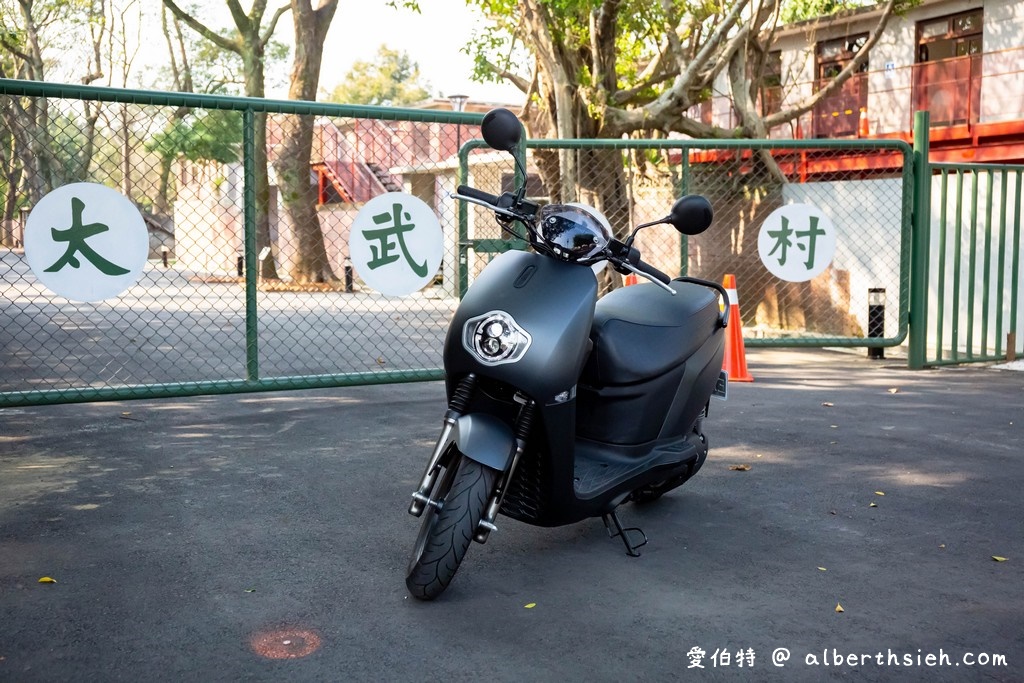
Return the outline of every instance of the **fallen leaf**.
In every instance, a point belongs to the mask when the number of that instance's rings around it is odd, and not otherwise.
[[[885,496],[885,493],[881,491],[875,491],[874,493],[879,496]]]
[[[761,458],[764,456],[761,454],[756,454],[756,458]]]
[[[252,593],[256,592],[256,589],[252,588],[248,589],[245,589],[244,592],[248,593]]]
[[[835,612],[840,613],[844,612],[845,611],[841,604],[837,603],[835,610]]]
[[[57,583],[57,581],[51,577],[45,576],[38,579],[38,583]]]
[[[817,569],[823,572],[827,571],[827,568],[819,566]]]
[[[869,506],[873,508],[878,507],[877,504],[873,503],[870,503]]]
[[[730,465],[728,469],[732,471],[747,471],[751,470],[751,466],[746,464],[739,465]]]
[[[838,427],[838,425],[830,425],[830,428],[835,429],[839,428]]]
[[[379,357],[376,359],[376,363],[380,365],[384,365],[386,361],[381,357]]]
[[[834,405],[833,403],[829,402],[823,402],[821,405],[825,407],[833,407]]]
[[[1003,562],[1007,561],[1007,557],[996,556],[992,556],[992,559],[997,562]]]
[[[898,387],[894,387],[889,389],[888,388],[888,393],[893,394],[899,393],[900,389]]]
[[[944,544],[940,544],[939,547],[941,549],[945,549],[946,547],[946,545]]]
[[[535,603],[532,602],[525,605],[524,604],[524,608],[529,609],[534,609],[532,608],[536,607],[536,603]]]
[[[830,513],[828,514],[835,515],[837,514],[836,510],[833,509],[828,512]]]

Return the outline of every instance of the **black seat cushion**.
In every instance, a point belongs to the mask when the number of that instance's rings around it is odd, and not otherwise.
[[[675,297],[654,284],[643,284],[621,288],[610,293],[597,302],[591,337],[594,346],[583,373],[583,383],[596,387],[634,383],[659,375],[681,364],[698,349],[715,328],[719,314],[718,296],[712,290],[696,284],[674,281],[669,284],[676,292]]]

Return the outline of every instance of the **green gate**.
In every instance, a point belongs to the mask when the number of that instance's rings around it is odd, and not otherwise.
[[[804,346],[883,347],[901,344],[908,336],[914,150],[901,140],[624,140],[528,140],[528,168],[537,169],[559,154],[574,154],[579,170],[580,201],[598,206],[623,237],[636,225],[666,216],[675,198],[688,193],[703,194],[712,202],[716,216],[711,228],[701,236],[686,238],[665,226],[644,230],[636,239],[644,258],[668,273],[701,277],[721,282],[728,273],[736,277],[746,344],[753,346]],[[784,282],[768,272],[758,256],[758,227],[773,210],[793,202],[820,206],[838,230],[834,264],[808,283]],[[490,213],[474,205],[460,209],[460,256],[464,288],[492,254],[523,244],[502,235]],[[511,186],[512,162],[508,155],[466,155],[461,177],[473,186],[497,195]],[[531,169],[527,192],[546,202],[558,190],[545,187]],[[884,291],[888,304],[874,326],[868,324],[873,301]],[[469,150],[483,143],[470,143]]]

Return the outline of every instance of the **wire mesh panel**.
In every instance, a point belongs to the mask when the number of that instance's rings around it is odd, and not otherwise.
[[[4,362],[0,378],[0,405],[370,383],[440,378],[442,341],[458,294],[455,208],[447,193],[454,189],[459,140],[479,136],[479,115],[195,96],[180,101],[169,95],[5,81],[0,132],[16,152],[11,165],[22,177],[5,176],[15,209],[0,235],[0,324]],[[89,304],[46,288],[30,267],[23,251],[26,221],[35,206],[54,189],[82,181],[117,189],[142,213],[149,238],[149,254],[140,279],[119,295]],[[349,236],[361,206],[388,191],[415,195],[435,210],[446,244],[438,275],[425,289],[409,297],[387,297],[364,285],[350,259]],[[305,131],[312,157],[305,159],[290,146]],[[103,207],[85,207],[83,222],[97,221]]]
[[[900,142],[858,141],[530,141],[531,194],[545,201],[581,201],[600,208],[621,240],[641,224],[667,216],[676,197],[693,192],[709,198],[716,212],[712,227],[700,236],[685,238],[666,225],[640,231],[636,239],[645,259],[669,274],[683,274],[721,281],[726,274],[735,274],[745,335],[756,345],[892,345],[906,335],[911,191],[910,147]],[[773,274],[771,261],[804,262],[815,252],[815,235],[798,223],[765,237],[761,232],[774,211],[793,205],[810,205],[834,227],[835,252],[816,276],[796,281]],[[470,175],[482,189],[494,192],[510,169],[510,160],[498,165],[490,161],[470,166]],[[485,255],[493,246],[484,211],[473,210],[469,238],[478,240]],[[565,176],[578,179],[567,187]]]
[[[726,272],[736,275],[746,335],[754,343],[860,345],[898,342],[906,328],[909,147],[897,142],[616,140],[530,141],[526,178],[519,178],[509,155],[488,150],[478,139],[480,115],[132,91],[0,80],[0,136],[10,153],[3,178],[6,214],[0,244],[0,405],[74,401],[440,379],[441,353],[448,321],[461,295],[495,252],[526,247],[521,235],[502,234],[491,213],[478,206],[458,205],[449,196],[460,181],[497,195],[525,181],[527,194],[541,201],[580,201],[599,207],[623,239],[640,223],[664,217],[680,194],[704,193],[715,207],[716,221],[701,237],[683,238],[665,225],[640,232],[637,243],[648,260],[667,272],[721,280]],[[52,191],[81,181],[115,188],[141,212],[150,244],[139,280],[115,296],[87,303],[51,292],[28,265],[23,249],[28,213]],[[436,276],[413,296],[385,296],[364,283],[352,261],[351,240],[360,209],[390,191],[415,196],[437,216],[444,244]],[[771,274],[757,248],[758,231],[775,209],[798,203],[815,205],[836,226],[836,253],[822,273],[807,282],[786,282]],[[99,254],[88,238],[61,260],[63,267],[93,267]],[[881,331],[868,329],[869,290],[884,290],[888,302]],[[397,231],[375,245],[381,255],[419,260],[407,251]],[[84,227],[99,225],[102,206],[88,205],[75,214]],[[794,259],[810,248],[795,227],[785,244]]]
[[[223,230],[212,230],[199,241],[176,247],[174,218],[179,199],[182,152],[224,157],[225,163],[240,159],[241,113],[195,110],[178,113],[167,108],[44,97],[20,98],[7,96],[0,105],[5,111],[0,130],[22,154],[14,159],[23,181],[7,188],[19,199],[19,210],[5,232],[2,268],[3,295],[0,317],[5,355],[0,391],[90,388],[175,382],[213,381],[245,377],[244,292],[230,281],[233,255],[240,249],[240,238]],[[78,182],[95,183],[116,189],[132,200],[142,214],[149,238],[148,261],[139,280],[116,298],[90,303],[67,299],[45,288],[30,270],[24,253],[25,226],[30,210],[55,188]],[[105,206],[85,205],[82,212],[83,222],[102,222]],[[82,270],[95,267],[94,258],[111,256],[98,253],[98,246],[70,266]],[[209,227],[223,228],[224,215],[213,213],[204,216]],[[222,262],[213,263],[222,251]]]
[[[695,153],[689,167],[687,190],[708,195],[717,211],[715,227],[693,241],[690,251],[689,272],[717,280],[727,273],[735,274],[745,335],[755,344],[863,345],[868,337],[885,339],[888,344],[897,343],[906,335],[909,270],[911,165],[909,148],[835,147],[824,144],[818,148],[770,147],[732,150],[726,154],[709,151]],[[813,221],[779,219],[791,205],[808,206],[831,222],[835,238],[834,255],[811,270],[815,247],[824,248],[825,235],[815,236]],[[777,274],[785,264],[788,276]]]

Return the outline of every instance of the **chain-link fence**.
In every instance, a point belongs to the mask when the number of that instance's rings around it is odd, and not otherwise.
[[[902,141],[720,141],[578,140],[574,141],[529,141],[528,194],[544,199],[578,200],[600,208],[621,239],[630,234],[637,225],[666,216],[676,197],[690,193],[706,195],[715,209],[715,219],[708,232],[688,239],[665,225],[640,231],[636,241],[646,259],[669,274],[695,276],[722,282],[726,274],[735,274],[745,336],[752,345],[880,346],[898,344],[906,336],[912,194],[912,149]],[[507,249],[515,239],[502,241],[492,218],[481,208],[472,208],[460,244],[472,246],[465,258],[472,274],[492,251]],[[831,224],[836,244],[830,259],[825,252],[828,245],[795,220],[769,235],[766,249],[762,227],[775,211],[794,205],[815,206]],[[496,193],[511,186],[512,166],[507,156],[481,158],[470,166],[470,184]],[[785,279],[768,268],[788,259],[792,274]],[[564,168],[573,168],[576,181],[570,189],[562,186]],[[808,276],[816,245],[819,275]]]
[[[480,114],[335,105],[139,92],[4,80],[0,87],[0,131],[6,151],[3,184],[7,199],[0,254],[1,405],[390,382],[441,378],[441,345],[458,293],[454,265],[454,208],[446,193],[454,190],[460,141],[479,136]],[[147,263],[138,282],[116,297],[88,304],[55,294],[34,275],[24,254],[25,227],[32,208],[53,189],[77,182],[101,183],[129,197],[143,215],[150,241]],[[348,234],[359,207],[376,195],[397,190],[415,194],[436,210],[447,239],[445,264],[432,284],[414,296],[392,299],[362,285],[348,258]],[[294,151],[288,147],[298,125],[314,140],[307,169],[287,183]],[[104,207],[85,206],[82,222],[98,221]],[[89,238],[92,254],[102,256],[102,235]],[[83,269],[93,266],[84,251],[78,254]]]
[[[491,214],[476,206],[459,206],[447,196],[461,181],[492,193],[510,189],[518,182],[510,156],[487,149],[479,141],[478,114],[141,92],[0,80],[0,134],[3,144],[5,219],[0,236],[0,354],[0,406],[11,405],[440,379],[445,328],[459,297],[493,253],[525,244],[500,232]],[[675,197],[688,192],[706,194],[716,209],[712,230],[687,240],[665,226],[642,232],[637,240],[647,259],[666,271],[716,279],[733,272],[737,278],[744,328],[750,343],[867,345],[896,343],[906,332],[910,151],[902,142],[869,142],[621,141],[533,141],[528,144],[527,192],[542,200],[580,200],[600,207],[620,234],[667,213]],[[50,190],[83,180],[117,189],[141,209],[151,245],[138,282],[114,298],[86,304],[53,293],[33,274],[22,250],[28,213]],[[435,211],[445,237],[439,273],[425,289],[409,297],[384,297],[363,284],[350,262],[349,235],[358,209],[375,196],[395,190],[415,195]],[[774,208],[791,203],[814,204],[830,218],[838,234],[832,265],[809,283],[787,283],[768,273],[758,256],[757,231]],[[868,326],[868,291],[884,288],[889,301],[881,334]],[[308,161],[290,144],[301,134],[313,141]],[[795,234],[790,239],[793,258],[806,248]]]

